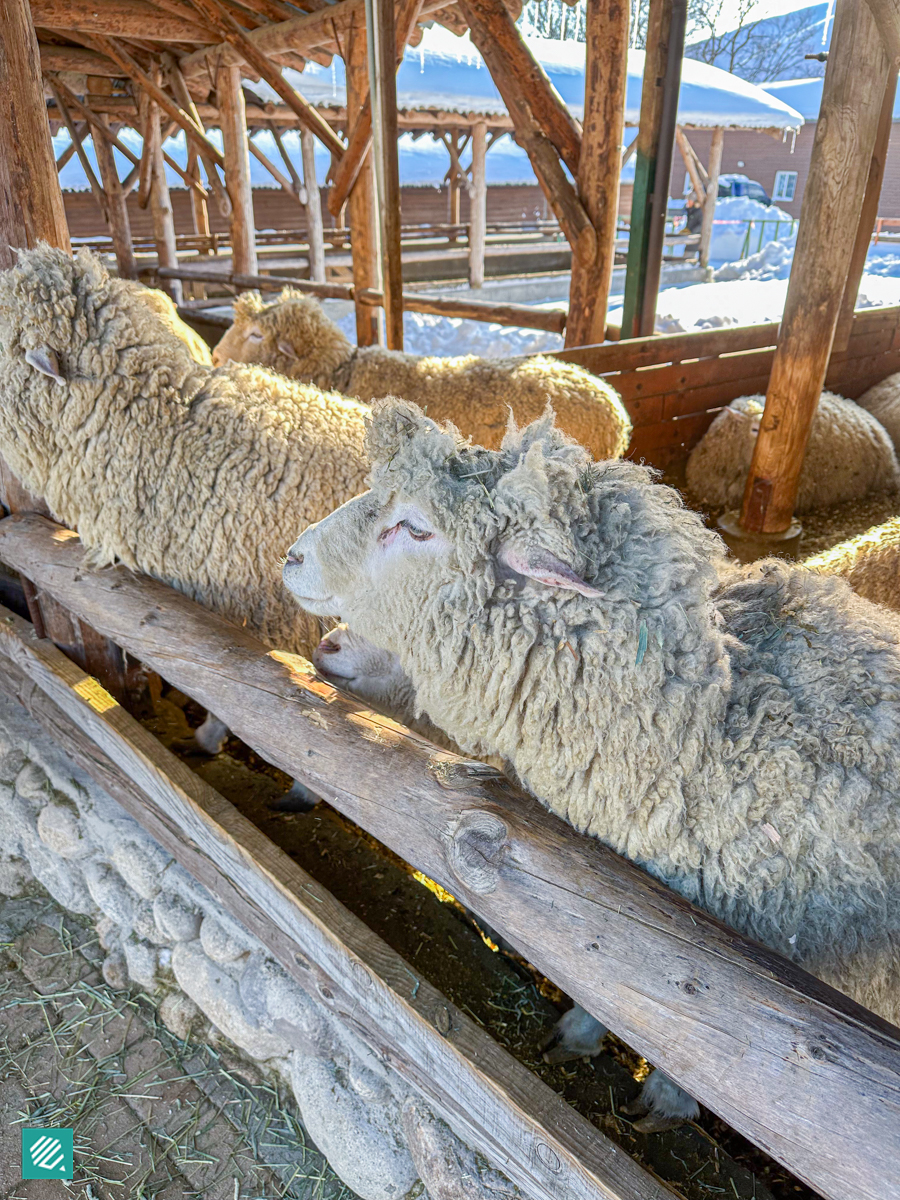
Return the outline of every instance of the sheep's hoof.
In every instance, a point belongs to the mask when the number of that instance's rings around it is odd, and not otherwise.
[[[639,1133],[645,1134],[658,1133],[677,1128],[683,1124],[685,1119],[681,1117],[674,1117],[651,1113],[641,1119],[633,1123],[632,1128]],[[624,1113],[628,1109],[622,1109]]]
[[[273,811],[285,813],[302,813],[312,811],[320,802],[320,798],[299,782],[295,780],[290,790],[270,805]]]
[[[541,1046],[543,1059],[549,1065],[558,1065],[583,1058],[593,1057],[600,1053],[607,1030],[603,1025],[576,1004],[571,1010],[562,1016]]]
[[[641,1097],[640,1092],[635,1099],[625,1104],[619,1106],[619,1112],[627,1116],[643,1116],[649,1112],[649,1106]]]
[[[170,748],[173,753],[191,756],[208,758],[215,757],[219,750],[208,748],[200,743],[195,735],[187,737],[175,739],[170,744]]]

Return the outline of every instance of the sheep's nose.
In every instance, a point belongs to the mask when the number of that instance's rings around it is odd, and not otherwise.
[[[322,654],[330,654],[339,652],[340,646],[336,644],[327,637],[324,637],[317,646],[317,651]]]
[[[294,563],[297,565],[302,565],[304,561],[304,555],[301,553],[296,553],[290,552],[287,557],[287,562]]]

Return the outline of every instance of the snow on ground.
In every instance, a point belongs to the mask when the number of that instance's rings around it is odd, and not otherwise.
[[[447,357],[470,354],[484,357],[497,358],[538,353],[563,349],[563,338],[558,334],[457,318],[406,312],[404,316],[404,348],[407,353],[437,357]],[[339,316],[335,313],[329,313],[352,343],[356,341],[355,315],[351,312]],[[327,301],[323,306],[328,311]]]

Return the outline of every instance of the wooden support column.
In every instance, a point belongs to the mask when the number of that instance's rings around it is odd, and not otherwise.
[[[486,178],[487,125],[485,121],[477,121],[472,130],[472,180],[470,192],[469,239],[469,283],[472,288],[483,287],[485,262],[487,185]]]
[[[381,289],[377,249],[377,237],[373,157],[371,148],[365,156],[356,181],[347,201],[347,221],[350,229],[353,279],[355,293],[368,289]],[[366,32],[363,13],[358,11],[352,15],[344,43],[347,90],[347,107],[348,127],[352,128],[358,118],[368,91],[368,74]],[[355,300],[357,344],[362,346],[379,344],[381,323],[378,309],[361,301],[357,296]]]
[[[461,225],[461,197],[459,155],[459,135],[458,130],[452,129],[449,135],[448,149],[450,156],[450,166],[448,178],[448,224],[453,225]],[[457,235],[451,231],[449,240],[454,243]]]
[[[399,135],[396,96],[396,36],[394,0],[366,0],[369,79],[372,113],[378,207],[379,235],[386,346],[393,350],[403,350],[402,258],[398,140]]]
[[[722,161],[724,141],[724,128],[718,127],[713,130],[708,165],[708,177],[706,187],[706,194],[703,201],[703,211],[699,249],[699,259],[701,267],[708,267],[709,255],[718,191],[718,180]]]
[[[93,133],[92,139],[107,203],[106,216],[112,237],[118,272],[120,278],[137,279],[137,270],[125,193],[116,167],[113,148],[109,141],[101,135]],[[112,79],[104,76],[88,76],[88,91],[97,95],[112,95]],[[98,114],[98,120],[108,129],[110,119]]]
[[[864,0],[838,0],[819,116],[803,200],[793,265],[766,400],[766,407],[753,455],[739,525],[745,533],[782,535],[790,529],[804,455],[830,357],[836,325],[847,280],[886,89],[891,68],[877,24]]]
[[[856,301],[877,217],[893,121],[893,110],[897,87],[897,71],[895,67],[890,71],[880,115],[875,147],[870,164],[865,193],[849,270],[834,340],[833,351],[847,350],[852,329]]]
[[[671,170],[687,11],[687,0],[650,0],[639,131],[638,135],[623,314],[622,337],[648,336],[654,333],[669,182]]]
[[[597,248],[593,260],[581,260],[573,255],[565,345],[573,346],[602,342],[605,337],[607,305],[615,257],[629,31],[629,5],[626,0],[587,0],[585,98],[581,151],[578,169],[578,195],[596,231]]]
[[[53,158],[41,73],[38,45],[27,0],[2,0],[0,7],[0,270],[16,266],[16,249],[32,248],[42,241],[71,253],[62,195]],[[124,658],[118,647],[70,616],[64,607],[49,597],[40,597],[27,575],[22,578],[29,611],[37,633],[52,639],[86,670],[95,675],[121,700],[125,692]],[[33,511],[48,514],[46,504],[23,487],[4,460],[0,459],[0,498],[11,512]]]
[[[162,131],[154,110],[153,121],[156,131],[151,146],[151,188],[150,205],[159,267],[178,267],[174,218],[163,155]],[[172,278],[161,282],[163,287],[178,305],[184,300],[181,281]],[[161,83],[159,67],[154,67],[151,73],[158,87]],[[151,104],[151,109],[155,110],[156,106]]]
[[[233,272],[241,274],[256,274],[257,260],[245,106],[239,66],[219,67],[216,78],[216,88],[223,139],[226,187],[232,207],[230,220]]]
[[[310,279],[314,282],[326,282],[323,216],[315,163],[315,147],[314,136],[310,130],[302,128],[300,132],[303,173],[303,181],[306,192],[306,210],[309,251]]]

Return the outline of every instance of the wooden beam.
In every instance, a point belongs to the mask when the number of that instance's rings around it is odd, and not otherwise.
[[[68,72],[93,76],[121,77],[121,69],[104,55],[82,47],[49,45],[45,43],[39,43],[41,70],[49,72]]]
[[[573,175],[577,178],[583,133],[543,69],[531,52],[503,0],[459,0],[459,8],[469,25],[471,38],[488,66],[493,80],[511,113],[524,102],[530,107],[539,128],[553,145]]]
[[[725,130],[721,127],[716,127],[712,133],[709,157],[708,178],[704,200],[699,249],[699,262],[701,267],[708,267],[709,255],[718,194],[718,180],[722,162]]]
[[[368,45],[369,92],[372,101],[374,158],[376,170],[381,268],[386,346],[393,350],[403,350],[402,257],[396,85],[397,56],[394,0],[367,0],[366,10]]]
[[[176,99],[198,128],[204,129],[204,122],[190,93],[179,66],[173,55],[168,54],[161,56],[167,70],[171,88]],[[219,164],[198,144],[189,142],[197,151],[204,165],[210,189],[215,193],[220,214],[227,219],[231,217],[231,202],[219,176],[217,168]],[[216,121],[221,120],[216,110]]]
[[[115,161],[108,128],[104,125],[102,135],[97,128],[105,120],[98,116],[95,123],[91,124],[93,144],[107,201],[106,216],[110,228],[119,277],[129,279],[137,279],[138,274],[125,195]],[[90,90],[102,94],[112,92],[112,79],[92,76],[87,79]]]
[[[247,128],[240,68],[236,66],[224,66],[217,72],[216,85],[225,157],[225,181],[232,208],[230,224],[233,270],[240,273],[255,273],[257,269],[254,216],[250,172]]]
[[[154,155],[154,143],[161,140],[160,119],[157,105],[146,92],[139,95],[139,106],[141,113],[141,123],[142,151],[140,160],[137,203],[141,209],[147,209],[151,199]]]
[[[317,180],[315,160],[315,148],[312,132],[303,128],[300,132],[304,186],[307,199],[306,204],[307,229],[309,248],[310,279],[315,282],[324,283],[326,278],[324,235],[321,199]]]
[[[302,204],[303,200],[292,180],[281,171],[265,154],[255,143],[248,134],[247,145],[249,153],[255,157],[278,184],[281,189],[293,199]]]
[[[56,161],[55,166],[58,174],[76,153],[76,144],[70,141],[69,145],[65,148]],[[85,137],[88,132],[88,122],[82,122],[76,126],[80,141]]]
[[[301,124],[310,129],[329,151],[338,156],[343,155],[344,145],[331,127],[312,105],[288,84],[282,73],[250,39],[231,14],[215,0],[193,0],[194,4],[220,33],[224,40],[238,52],[242,60],[266,81],[296,115]]]
[[[352,1031],[413,1088],[478,1152],[499,1163],[526,1196],[549,1200],[579,1200],[673,1200],[675,1196],[500,1046],[478,1024],[444,996],[210,786],[188,768],[51,645],[37,640],[25,621],[0,608],[0,686],[22,704],[62,748],[239,921],[259,939],[293,979],[344,1027],[351,1012]]]
[[[602,342],[605,337],[607,307],[615,259],[626,81],[629,40],[629,5],[627,0],[586,0],[586,58],[584,120],[577,180],[578,196],[596,232],[597,251],[591,262],[573,255],[566,346]]]
[[[178,265],[174,216],[166,174],[162,134],[155,112],[150,123],[156,132],[150,144],[152,182],[150,204],[157,255],[158,267],[172,267]],[[163,280],[163,287],[177,305],[183,301],[183,290],[179,279]],[[158,87],[161,82],[161,68],[155,64],[151,74]],[[148,108],[154,108],[152,101]]]
[[[748,533],[782,533],[790,528],[806,446],[827,369],[856,236],[887,85],[892,68],[874,17],[863,0],[838,0],[815,139],[803,198],[795,253],[763,417],[752,460],[739,522]]]
[[[266,126],[273,137],[282,160],[288,172],[297,196],[303,198],[304,186],[302,179],[288,153],[278,126],[273,122],[268,122]]]
[[[43,28],[89,34],[109,34],[127,38],[151,39],[155,41],[172,42],[205,43],[214,40],[214,34],[208,26],[197,19],[189,20],[167,14],[145,0],[117,0],[113,3],[104,3],[97,0],[32,0],[31,7],[34,23]]]
[[[867,0],[868,6],[878,26],[883,42],[884,48],[895,68],[900,67],[900,0]]]
[[[484,280],[484,263],[486,236],[486,207],[487,193],[486,170],[487,132],[486,122],[481,122],[473,126],[472,139],[472,182],[470,190],[469,227],[469,284],[471,288],[482,288]]]
[[[890,70],[884,96],[874,149],[869,169],[861,212],[833,344],[833,353],[846,350],[849,343],[857,297],[877,217],[893,124],[893,111],[897,88],[897,70]]]
[[[38,517],[0,521],[0,557],[220,717],[265,760],[294,775],[376,838],[456,895],[558,985],[716,1113],[830,1200],[900,1200],[900,1031],[774,952],[728,928],[595,840],[585,837],[500,778],[494,785],[471,762],[438,749],[322,682],[302,658],[273,650],[164,585],[121,568],[87,572],[79,540]],[[551,1175],[555,1198],[572,1196],[568,1180]]]
[[[109,213],[106,195],[103,188],[96,175],[84,149],[83,142],[79,135],[73,119],[53,77],[47,76],[44,81],[53,95],[57,106],[60,112],[81,165],[105,221],[109,224]]]
[[[691,182],[692,187],[701,205],[705,202],[708,176],[697,155],[686,136],[681,126],[676,125],[675,134],[676,141]],[[706,176],[705,180],[702,176]]]
[[[687,14],[687,0],[650,0],[649,9],[639,131],[638,136],[623,310],[622,337],[650,336],[654,333],[669,184],[670,179]]]
[[[224,170],[224,161],[219,151],[208,141],[201,126],[194,121],[191,116],[177,105],[134,60],[121,45],[112,38],[96,36],[92,40],[102,51],[119,64],[125,74],[141,87],[177,125],[185,131],[186,137],[194,143],[202,155],[211,159],[214,164]]]
[[[377,249],[376,201],[373,156],[370,148],[365,156],[347,203],[349,228],[351,232],[351,249],[353,284],[356,292],[368,289],[381,290]],[[352,127],[358,119],[368,92],[367,42],[363,8],[354,16],[344,36],[343,44],[346,80],[348,124]],[[355,300],[357,344],[363,346],[378,344],[381,339],[381,324],[377,310]]]

